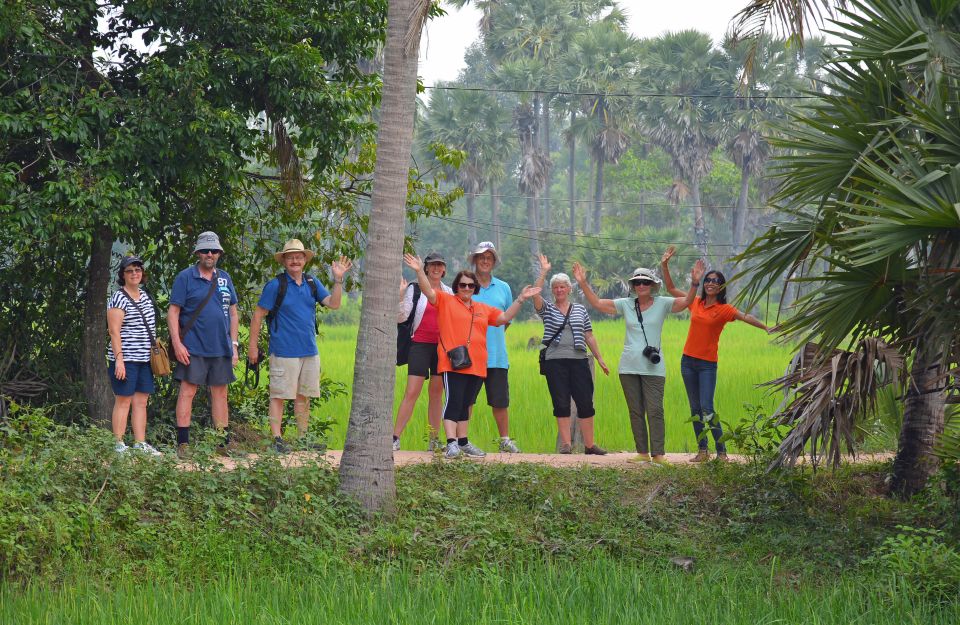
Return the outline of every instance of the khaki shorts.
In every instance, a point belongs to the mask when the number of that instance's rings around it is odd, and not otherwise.
[[[320,361],[318,355],[306,357],[292,358],[287,358],[271,355],[269,359],[270,391],[270,398],[294,400],[297,395],[308,397],[320,397],[319,383],[320,371]]]

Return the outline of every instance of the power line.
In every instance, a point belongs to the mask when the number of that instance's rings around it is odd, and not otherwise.
[[[730,209],[739,208],[735,205],[709,204],[676,204],[668,202],[634,202],[607,200],[603,200],[596,202],[591,199],[574,199],[572,202],[580,204],[595,204],[618,206],[646,207],[661,208],[695,208],[718,209]],[[497,198],[508,199],[519,199],[526,200],[531,199],[546,200],[547,198],[540,196],[508,195],[496,194]],[[767,206],[746,206],[745,209],[754,210],[775,210],[775,207]],[[571,200],[567,198],[550,197],[551,203],[569,203]],[[474,197],[483,197],[479,194]]]
[[[586,92],[546,89],[514,89],[491,87],[481,87],[446,85],[423,86],[424,89],[473,92],[502,93],[516,93],[529,94],[598,97],[662,98],[690,98],[713,99],[746,100],[784,100],[821,99],[819,95],[776,95],[772,94],[754,95],[719,94],[682,94],[651,92],[628,93],[624,92]]]

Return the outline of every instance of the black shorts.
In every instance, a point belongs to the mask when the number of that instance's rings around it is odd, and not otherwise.
[[[484,384],[488,405],[494,408],[502,408],[504,409],[509,407],[509,392],[508,369],[502,368],[488,368]]]
[[[579,418],[591,418],[596,414],[593,402],[594,384],[587,359],[563,359],[546,360],[544,364],[544,370],[553,406],[553,414],[557,417],[571,417],[571,397],[576,404]]]
[[[408,376],[418,376],[429,379],[431,375],[437,375],[438,361],[437,343],[429,343],[413,342],[410,348],[408,360]]]
[[[223,386],[232,382],[236,379],[234,374],[231,356],[217,357],[191,356],[189,366],[177,362],[173,377],[177,380],[200,386]]]

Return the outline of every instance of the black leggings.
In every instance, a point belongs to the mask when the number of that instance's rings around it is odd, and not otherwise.
[[[553,406],[553,414],[557,417],[571,417],[571,396],[576,404],[579,418],[592,418],[595,414],[593,400],[594,384],[587,359],[562,358],[544,361],[544,371]]]
[[[442,419],[457,422],[468,421],[470,413],[469,409],[475,403],[484,379],[475,375],[452,372],[444,372],[443,376],[445,395],[445,402]]]

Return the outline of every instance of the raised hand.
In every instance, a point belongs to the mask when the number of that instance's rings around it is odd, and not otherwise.
[[[706,264],[702,258],[696,261],[691,271],[691,279],[693,283],[699,283],[702,277],[706,271]]]
[[[541,287],[527,285],[522,289],[520,300],[521,302],[534,296],[539,294],[542,290]]]
[[[661,258],[661,264],[665,265],[668,264],[670,259],[675,255],[676,251],[675,246],[671,245],[666,248]]]
[[[341,256],[339,260],[335,261],[331,264],[331,267],[335,280],[339,281],[343,279],[344,275],[352,268],[352,261],[345,256]]]
[[[586,281],[586,273],[585,269],[581,266],[579,262],[575,262],[572,267],[572,270],[574,278],[578,283],[582,283]]]
[[[407,266],[413,270],[419,273],[423,269],[423,265],[420,257],[404,253],[404,261]]]
[[[544,276],[549,272],[552,266],[544,254],[539,254],[540,275]]]

